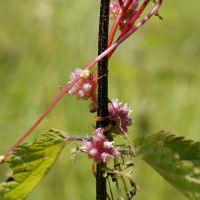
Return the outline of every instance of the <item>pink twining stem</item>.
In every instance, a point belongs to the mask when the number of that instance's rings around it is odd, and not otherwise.
[[[133,16],[133,17],[124,28],[122,31],[121,35],[124,35],[130,28],[131,27],[133,26],[135,22],[140,16],[150,1],[151,0],[145,0],[138,10],[137,11]]]
[[[108,47],[110,47],[112,43],[117,30],[120,23],[123,18],[126,14],[128,9],[132,2],[132,0],[128,0],[128,1],[125,6],[121,6],[119,12],[119,13],[114,21],[109,35],[108,42]]]

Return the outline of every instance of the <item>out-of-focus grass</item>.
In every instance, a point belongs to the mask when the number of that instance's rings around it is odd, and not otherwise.
[[[62,0],[22,1],[0,0],[0,131],[0,151],[2,152],[17,140],[30,126],[44,110],[58,92],[58,86],[67,84],[69,74],[77,67],[83,66],[95,56],[97,51],[97,34],[99,1],[66,1]],[[110,98],[118,98],[122,101],[127,102],[134,108],[133,117],[135,122],[129,133],[131,138],[137,135],[153,133],[161,129],[170,130],[179,135],[184,135],[193,139],[199,140],[200,97],[199,93],[200,85],[200,71],[199,67],[200,59],[200,26],[198,26],[200,17],[199,8],[200,4],[197,0],[185,2],[178,0],[176,1],[164,1],[160,14],[164,17],[164,22],[154,18],[130,39],[121,46],[110,62],[110,79],[109,84]],[[55,166],[36,190],[30,195],[29,200],[40,199],[56,199],[91,200],[95,198],[95,180],[91,171],[92,161],[88,161],[85,155],[79,155],[73,163],[70,159],[70,145],[63,153]],[[64,130],[70,134],[90,134],[94,122],[93,117],[88,111],[88,102],[75,101],[74,97],[66,96],[29,138],[29,141],[42,131],[52,127]],[[136,161],[136,181],[141,188],[135,199],[139,200],[176,199],[183,200],[184,198],[167,183],[142,162]],[[0,166],[0,178],[2,179],[7,171],[6,167]]]

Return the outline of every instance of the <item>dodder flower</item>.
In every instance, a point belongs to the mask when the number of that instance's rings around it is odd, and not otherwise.
[[[123,106],[122,102],[119,102],[118,99],[114,99],[116,100],[112,100],[111,104],[109,106],[109,112],[111,120],[113,124],[111,131],[117,134],[123,134],[123,133],[128,131],[128,126],[131,126],[132,124],[132,120],[129,115],[133,111],[127,106],[129,105],[125,104]]]
[[[111,159],[120,155],[119,151],[118,150],[114,148],[114,146],[113,142],[111,142],[104,136],[102,127],[95,130],[94,134],[93,132],[92,140],[90,141],[84,141],[82,146],[81,148],[85,151],[86,151],[89,157],[94,159],[97,162],[106,162],[110,159]]]
[[[70,77],[70,81],[68,82],[72,82],[75,78],[80,77],[79,79],[69,91],[69,94],[73,94],[73,95],[77,96],[78,99],[82,99],[87,100],[91,98],[92,99],[94,99],[96,96],[96,79],[92,73],[88,70],[76,69],[75,72],[71,73]]]

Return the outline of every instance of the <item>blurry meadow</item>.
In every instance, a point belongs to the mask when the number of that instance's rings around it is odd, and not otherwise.
[[[73,1],[65,0],[24,0],[20,1],[12,0],[0,0],[0,131],[0,154],[20,137],[41,114],[59,91],[58,85],[66,85],[70,74],[75,68],[85,66],[97,53],[97,37],[99,1],[85,0],[77,0]],[[119,48],[110,61],[109,68],[109,99],[117,98],[129,104],[133,109],[134,126],[130,129],[129,134],[131,138],[141,135],[153,133],[162,129],[200,141],[199,131],[200,127],[200,31],[200,22],[199,1],[165,0],[159,14],[165,19],[162,21],[155,17],[129,39]],[[50,172],[27,200],[44,199],[52,200],[56,199],[79,200],[95,200],[95,179],[91,173],[92,160],[88,160],[86,155],[79,155],[72,162],[70,152],[73,145],[68,145]],[[49,128],[54,128],[63,130],[69,134],[90,134],[95,123],[94,116],[88,112],[88,102],[78,101],[73,97],[66,95],[56,107],[26,141],[30,141],[43,131]],[[135,200],[163,200],[174,199],[185,200],[181,195],[160,177],[151,168],[141,161],[135,160],[135,180],[140,188]],[[6,166],[0,166],[0,179],[3,180],[8,170]]]

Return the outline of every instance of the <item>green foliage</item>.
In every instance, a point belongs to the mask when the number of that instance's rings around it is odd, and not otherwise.
[[[51,129],[41,135],[32,143],[22,145],[17,148],[10,157],[6,161],[10,166],[13,171],[11,177],[5,182],[0,184],[0,195],[1,199],[6,200],[24,200],[27,196],[42,179],[54,163],[59,154],[64,146],[65,142],[63,134],[59,131]]]
[[[162,131],[155,134],[140,138],[136,140],[136,144],[138,153],[142,158],[145,161],[170,183],[174,186],[189,199],[194,200],[200,200],[200,142],[195,142],[191,140],[187,140],[182,137],[178,137],[172,134]]]

